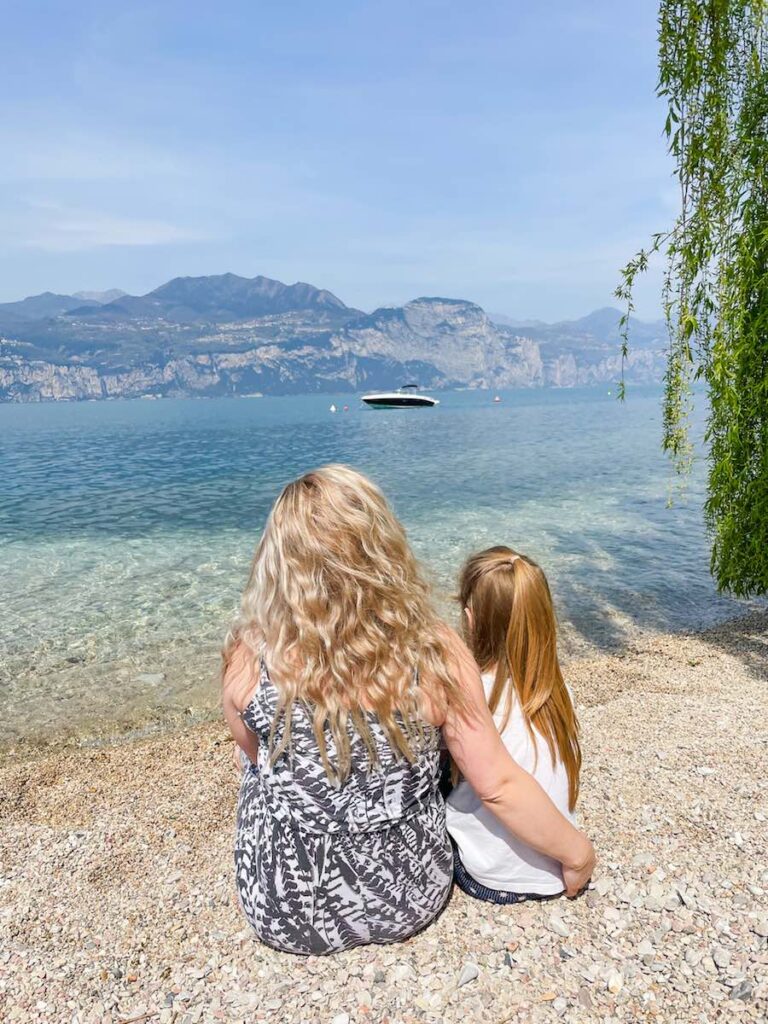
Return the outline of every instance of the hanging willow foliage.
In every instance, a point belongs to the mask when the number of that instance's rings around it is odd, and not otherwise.
[[[768,592],[768,0],[660,0],[658,93],[668,105],[665,129],[681,193],[681,210],[670,232],[660,233],[623,268],[617,296],[626,303],[622,320],[623,358],[628,355],[628,331],[634,283],[655,251],[666,257],[663,298],[669,338],[664,404],[664,446],[679,473],[687,472],[692,454],[688,422],[694,396],[692,382],[704,380],[708,395],[707,446],[709,469],[705,517],[712,541],[711,568],[719,588],[743,596]]]

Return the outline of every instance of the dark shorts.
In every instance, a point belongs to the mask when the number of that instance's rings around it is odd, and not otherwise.
[[[522,903],[528,901],[545,901],[559,898],[563,893],[549,895],[516,893],[488,888],[477,881],[468,873],[461,860],[458,849],[454,844],[453,848],[454,862],[454,882],[461,890],[471,897],[484,901],[502,905]]]

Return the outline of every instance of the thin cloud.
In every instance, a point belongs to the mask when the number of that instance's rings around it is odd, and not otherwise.
[[[126,182],[144,178],[176,178],[188,175],[187,163],[176,154],[122,138],[52,128],[47,125],[37,134],[26,129],[18,130],[6,129],[4,140],[7,144],[7,151],[0,166],[0,181],[8,183],[44,181],[59,182]]]
[[[37,204],[37,210],[49,213],[43,223],[27,237],[19,240],[22,246],[52,252],[70,252],[109,247],[127,247],[160,246],[185,242],[209,240],[211,236],[161,220],[121,217],[80,210],[69,210],[47,204]]]

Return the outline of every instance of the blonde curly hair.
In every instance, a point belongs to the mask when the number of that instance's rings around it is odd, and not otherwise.
[[[307,473],[286,486],[275,502],[258,545],[239,613],[222,649],[225,674],[236,650],[244,645],[255,669],[262,649],[267,652],[270,675],[281,697],[269,740],[273,762],[290,744],[292,710],[297,701],[309,709],[321,758],[329,778],[339,785],[350,773],[352,731],[363,739],[372,767],[377,759],[367,712],[377,717],[395,754],[412,761],[425,741],[421,696],[442,708],[449,701],[462,708],[465,700],[450,672],[446,630],[432,607],[429,588],[404,532],[380,490],[364,475],[345,465],[328,465]],[[279,744],[274,743],[279,720],[285,722]],[[328,731],[333,740],[334,763],[329,756]],[[418,672],[421,686],[413,685]]]

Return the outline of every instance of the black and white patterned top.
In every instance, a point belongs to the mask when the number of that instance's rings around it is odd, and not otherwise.
[[[296,703],[292,716],[290,749],[269,766],[269,736],[279,698],[262,659],[259,688],[242,714],[243,723],[259,737],[258,764],[246,766],[240,788],[235,849],[236,882],[243,912],[261,940],[277,949],[302,954],[324,954],[368,943],[388,943],[406,939],[433,920],[447,901],[452,877],[452,852],[445,825],[445,809],[439,790],[439,730],[426,726],[427,744],[412,765],[395,754],[374,714],[368,718],[380,763],[371,770],[363,741],[350,729],[352,766],[348,778],[339,788],[331,784],[323,767],[308,710]],[[336,756],[330,731],[327,736],[329,757]],[[275,744],[282,738],[279,724]]]

